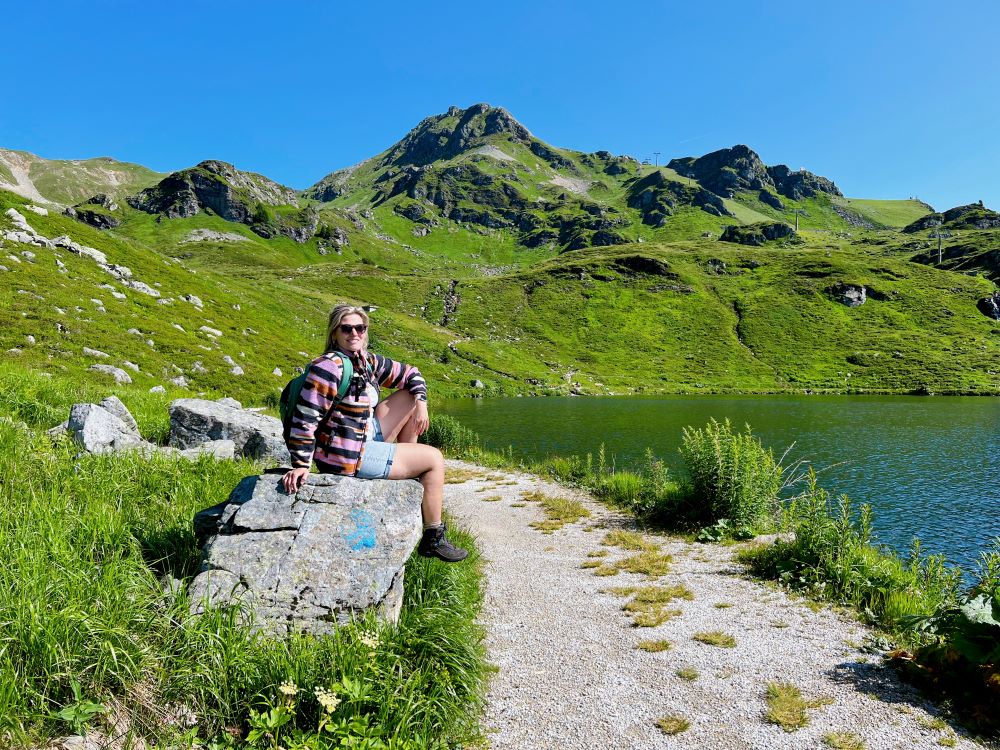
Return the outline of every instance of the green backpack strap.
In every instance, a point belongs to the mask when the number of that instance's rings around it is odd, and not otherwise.
[[[350,358],[341,355],[343,367],[341,380],[338,386],[337,399],[334,405],[343,399],[349,389],[351,381],[353,378],[353,364]]]
[[[279,411],[282,420],[284,437],[287,441],[290,432],[292,420],[299,396],[308,376],[309,368],[307,367],[304,372],[292,379],[286,386],[281,395],[279,403]],[[338,386],[336,398],[330,409],[324,416],[322,421],[326,421],[335,407],[346,395],[353,377],[353,364],[349,358],[343,355],[339,355],[342,360],[343,367],[341,380]]]

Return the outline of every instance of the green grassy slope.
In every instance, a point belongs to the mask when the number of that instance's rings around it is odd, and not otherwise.
[[[86,370],[90,364],[134,362],[135,390],[165,384],[171,391],[227,394],[254,403],[269,403],[294,368],[322,347],[325,312],[339,300],[378,305],[372,334],[380,351],[418,363],[439,394],[470,394],[472,380],[482,380],[489,393],[862,390],[869,391],[1000,392],[992,361],[1000,351],[1000,327],[976,310],[976,301],[993,291],[986,279],[911,262],[913,237],[896,242],[804,232],[805,244],[789,248],[750,248],[710,239],[584,249],[487,277],[466,266],[460,275],[447,266],[406,271],[410,250],[384,246],[384,268],[350,254],[319,256],[313,247],[285,239],[265,240],[217,217],[127,224],[129,235],[101,232],[61,216],[27,214],[33,227],[48,237],[64,234],[107,253],[109,262],[129,266],[135,278],[156,287],[171,305],[124,287],[91,260],[65,251],[31,247],[35,260],[5,261],[0,277],[0,347],[25,367],[70,374],[88,383],[108,383],[107,377]],[[853,310],[833,300],[829,290],[837,282],[865,285],[870,299]],[[245,242],[177,243],[195,225],[244,235]],[[24,203],[19,197],[0,193],[0,210]],[[84,346],[109,353],[108,361],[83,356]],[[217,340],[200,331],[201,325],[223,331]],[[179,374],[189,382],[186,389],[169,384]],[[182,298],[186,294],[201,298],[202,310]],[[8,243],[2,250],[18,256],[23,247]],[[245,373],[231,376],[229,356]],[[117,300],[103,284],[127,296]],[[982,243],[997,233],[984,230]]]
[[[874,223],[894,228],[902,228],[934,210],[927,204],[915,199],[899,200],[886,200],[849,198],[842,200],[846,205]]]
[[[26,152],[0,149],[0,180],[10,184],[16,182],[10,165],[15,164],[25,169],[31,182],[40,194],[47,200],[64,205],[71,205],[99,193],[104,193],[119,196],[134,192],[153,184],[164,176],[142,165],[114,160],[106,157],[78,160],[55,160],[45,159]]]

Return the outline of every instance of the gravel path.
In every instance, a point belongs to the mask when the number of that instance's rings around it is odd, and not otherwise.
[[[674,557],[670,571],[654,584],[687,586],[694,598],[670,603],[682,612],[657,627],[633,627],[621,596],[603,592],[611,587],[652,585],[644,576],[625,572],[605,578],[579,566],[589,559],[614,562],[635,553],[600,545],[607,529],[628,528],[629,520],[580,493],[524,474],[500,473],[458,461],[448,461],[449,477],[475,473],[467,482],[446,484],[445,501],[449,514],[477,537],[488,578],[483,616],[491,660],[500,668],[492,681],[483,722],[492,749],[693,748],[705,749],[854,747],[825,744],[823,737],[836,732],[855,733],[869,750],[911,748],[978,747],[957,728],[940,721],[936,709],[859,647],[868,632],[861,625],[826,608],[815,611],[783,592],[742,577],[731,547],[695,544],[668,537],[646,536]],[[808,710],[809,725],[790,733],[766,720],[765,686],[772,682],[793,683],[807,699],[823,704]],[[547,535],[528,525],[546,517],[536,501],[516,508],[526,490],[581,500],[593,515]],[[691,638],[698,631],[722,631],[735,637],[736,647],[726,648],[699,643]],[[690,721],[688,730],[668,737],[656,725],[657,719],[673,715]],[[640,641],[662,639],[672,643],[671,649],[653,654],[636,648]],[[681,679],[677,671],[696,669],[696,679]],[[588,553],[604,549],[606,558],[587,558]]]

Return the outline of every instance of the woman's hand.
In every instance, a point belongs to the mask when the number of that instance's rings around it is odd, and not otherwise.
[[[429,419],[427,401],[416,401],[416,408],[413,419],[415,429],[418,436],[425,433],[429,426]]]
[[[310,473],[309,468],[296,468],[287,472],[282,479],[282,484],[287,494],[294,494],[298,489],[304,485]]]

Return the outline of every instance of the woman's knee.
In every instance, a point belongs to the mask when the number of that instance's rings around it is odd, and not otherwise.
[[[444,460],[440,451],[436,448],[422,444],[404,444],[398,444],[391,471],[390,478],[404,478],[417,477],[429,474],[443,476],[444,468]]]

